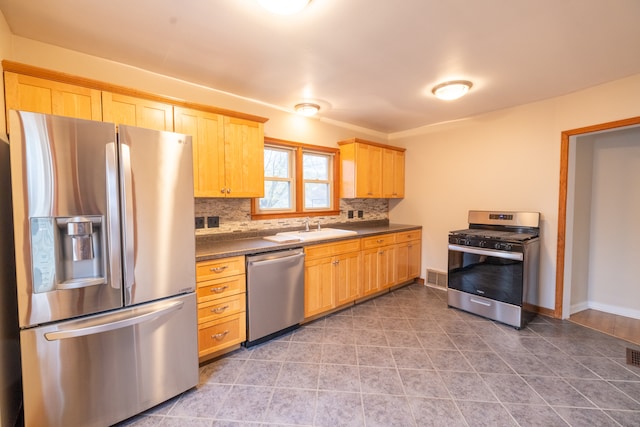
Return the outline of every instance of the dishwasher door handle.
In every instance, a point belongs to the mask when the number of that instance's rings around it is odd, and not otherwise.
[[[297,254],[284,256],[282,257],[267,259],[266,260],[252,261],[253,260],[248,261],[248,265],[256,267],[261,266],[266,266],[272,264],[290,261],[291,260],[297,260],[304,257],[306,255],[303,253],[299,253]]]

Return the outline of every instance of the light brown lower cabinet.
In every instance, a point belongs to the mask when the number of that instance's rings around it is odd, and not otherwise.
[[[360,238],[334,243],[322,244],[305,247],[305,319],[331,310],[339,306],[355,300],[361,295],[360,288]]]
[[[378,293],[395,285],[402,284],[419,277],[421,257],[421,230],[414,230],[406,232],[390,233],[381,235],[310,246],[305,248],[306,257],[305,264],[305,318],[317,316],[362,298]]]
[[[239,256],[209,261],[196,262],[196,268],[198,320],[198,346],[200,358],[217,354],[221,354],[226,350],[233,349],[246,340],[246,277],[244,256]]]
[[[396,282],[401,283],[405,282],[420,275],[421,253],[421,230],[408,232],[398,233],[396,237],[397,244],[396,247]]]

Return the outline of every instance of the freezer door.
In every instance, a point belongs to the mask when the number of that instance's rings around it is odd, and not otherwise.
[[[195,290],[195,242],[192,147],[191,136],[120,125],[118,131],[120,146],[122,196],[124,292],[125,305],[131,305]]]
[[[26,426],[104,426],[111,425],[152,407],[196,385],[198,381],[196,302],[195,293],[91,317],[20,331],[23,360],[24,413]]]
[[[123,306],[121,285],[120,234],[116,137],[114,124],[26,112],[10,111],[11,131],[10,145],[19,323],[24,327],[110,310]]]

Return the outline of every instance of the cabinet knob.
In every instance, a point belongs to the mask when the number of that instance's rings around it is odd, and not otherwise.
[[[225,192],[225,188],[222,188],[221,191],[222,194],[226,193]]]
[[[231,192],[230,188],[227,188],[226,191],[227,194],[231,193]]]

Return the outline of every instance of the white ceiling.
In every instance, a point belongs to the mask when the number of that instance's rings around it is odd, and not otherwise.
[[[307,9],[295,16],[276,16],[256,7],[256,0],[0,0],[0,7],[13,34],[147,69],[288,109],[305,97],[320,100],[322,117],[387,133],[392,133],[566,94],[586,87],[640,73],[640,0],[313,0]],[[474,86],[467,96],[457,101],[439,101],[431,95],[430,90],[438,82],[460,78],[474,81]]]

